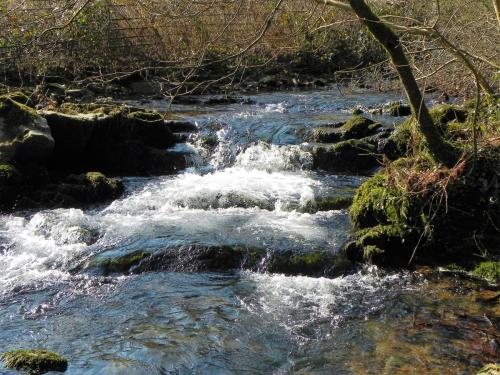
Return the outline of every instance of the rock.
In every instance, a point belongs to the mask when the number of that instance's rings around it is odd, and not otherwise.
[[[51,157],[54,149],[54,141],[47,123],[45,119],[37,114],[33,109],[12,99],[13,97],[19,99],[19,95],[15,94],[11,97],[8,93],[7,95],[0,96],[0,162],[37,163],[44,163]]]
[[[381,140],[378,148],[379,152],[383,153],[391,160],[396,160],[407,155],[413,140],[416,133],[416,129],[414,127],[414,122],[410,119],[396,126],[394,132],[386,139]]]
[[[342,126],[338,126],[335,124],[332,126],[322,127],[315,130],[312,137],[314,141],[329,143],[343,141],[353,139],[359,139],[374,135],[381,129],[382,125],[371,120],[360,116],[356,116],[346,121]]]
[[[274,273],[282,273],[288,275],[299,275],[315,277],[337,277],[352,269],[353,265],[349,260],[341,255],[337,255],[327,252],[295,253],[288,251],[273,254],[268,262],[267,271]]]
[[[67,360],[63,357],[56,353],[40,349],[30,349],[28,350],[18,350],[5,353],[1,355],[1,360],[4,361],[6,367],[20,371],[24,371],[30,374],[37,375],[49,372],[64,372],[67,370],[68,364]]]
[[[0,165],[0,210],[7,211],[14,209],[47,208],[72,207],[80,207],[90,204],[105,202],[119,197],[124,191],[123,184],[117,179],[109,178],[98,172],[90,172],[79,175],[60,176],[56,174],[51,174],[46,170],[26,167],[20,172],[12,166]]]
[[[129,84],[129,88],[131,92],[132,95],[140,95],[145,96],[152,95],[161,94],[161,88],[159,83],[144,80],[142,81],[138,81],[132,82]]]
[[[412,256],[412,252],[417,244],[419,238],[418,233],[410,228],[403,226],[391,224],[392,225],[379,225],[362,230],[356,232],[354,236],[355,240],[347,243],[344,247],[344,251],[348,259],[354,262],[363,262],[386,266],[406,266]]]
[[[388,114],[391,116],[397,117],[402,116],[407,116],[411,115],[411,109],[410,107],[399,102],[394,102],[389,105],[387,109]]]
[[[195,132],[199,131],[199,128],[194,123],[186,121],[168,121],[164,122],[166,123],[170,130],[174,133],[184,133]]]
[[[213,135],[204,135],[206,136],[202,136],[199,141],[202,146],[211,149],[213,149],[218,146],[219,142],[219,140],[217,136]]]
[[[321,199],[315,200],[310,200],[306,202],[301,206],[298,209],[299,212],[308,213],[314,214],[319,211],[323,211],[338,210],[348,208],[352,204],[353,198],[351,197],[340,197],[336,196],[334,197],[329,197]]]
[[[355,115],[360,115],[364,113],[363,109],[360,107],[356,107],[352,109],[352,114]]]
[[[274,77],[276,76],[266,75],[259,80],[259,85],[264,87],[271,88],[275,88],[279,86],[279,83],[276,77]]]
[[[352,140],[344,141],[334,144],[328,144],[315,146],[313,150],[313,167],[336,173],[344,173],[363,174],[368,172],[379,165],[376,156],[376,148],[374,145],[362,140],[350,139]]]
[[[41,113],[47,120],[55,140],[55,152],[51,164],[60,169],[72,171],[96,169],[112,175],[140,175],[172,173],[185,167],[185,157],[176,153],[169,153],[164,150],[176,144],[176,138],[171,129],[171,123],[164,121],[162,116],[158,112],[137,111],[126,108],[98,109],[86,114],[71,115],[55,112],[45,112]]]
[[[73,100],[77,100],[81,102],[85,101],[86,102],[92,102],[95,98],[94,92],[88,89],[84,88],[80,89],[69,89],[65,91],[65,95],[67,99]]]
[[[164,249],[156,252],[136,251],[126,255],[111,258],[105,253],[99,254],[87,263],[73,271],[78,271],[82,268],[90,271],[94,270],[107,275],[115,273],[139,273],[153,271],[203,272],[221,272],[239,269],[244,269],[256,271],[282,273],[290,275],[323,276],[337,276],[351,269],[353,264],[342,256],[338,256],[328,252],[295,253],[290,251],[269,254],[266,250],[257,248],[249,248],[237,246],[218,246],[190,245]]]

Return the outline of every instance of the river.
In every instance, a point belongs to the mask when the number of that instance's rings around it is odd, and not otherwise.
[[[488,302],[488,290],[457,278],[441,276],[428,278],[417,272],[383,272],[370,266],[356,273],[333,279],[261,273],[238,270],[222,273],[162,272],[149,272],[131,275],[105,275],[80,267],[91,259],[116,257],[146,249],[152,253],[166,248],[187,249],[192,245],[205,246],[226,245],[264,248],[267,252],[324,250],[336,253],[351,230],[346,210],[319,212],[313,215],[296,211],[305,201],[332,195],[351,195],[365,177],[333,175],[311,170],[312,160],[303,136],[315,126],[345,120],[355,105],[376,106],[400,98],[399,93],[341,92],[337,89],[261,94],[248,97],[254,104],[201,105],[167,105],[162,102],[142,103],[146,107],[172,111],[172,117],[196,122],[203,135],[217,136],[218,144],[209,150],[194,139],[175,149],[188,155],[190,167],[178,175],[146,178],[125,177],[126,195],[110,204],[83,209],[64,209],[23,212],[0,216],[0,346],[3,350],[40,347],[61,353],[69,359],[69,374],[292,374],[470,373],[490,358],[488,348],[489,324],[498,324],[499,306]],[[376,119],[391,127],[396,119],[377,115]],[[0,368],[0,374],[16,373]]]

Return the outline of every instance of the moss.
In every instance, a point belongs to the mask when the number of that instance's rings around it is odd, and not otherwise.
[[[396,117],[403,116],[407,116],[411,115],[411,109],[410,107],[399,102],[394,102],[389,105],[388,110],[389,115],[392,116]]]
[[[488,364],[481,368],[477,374],[478,375],[500,375],[500,365],[498,364]]]
[[[133,112],[128,115],[131,119],[137,119],[145,121],[149,121],[151,122],[163,120],[163,116],[158,112],[152,111],[136,111],[138,112]]]
[[[102,269],[104,274],[119,273],[128,273],[132,267],[138,264],[143,260],[151,255],[151,253],[143,251],[137,251],[129,254],[104,261],[100,266]]]
[[[333,124],[316,128],[313,133],[311,139],[313,141],[327,143],[337,142],[341,140],[341,134],[338,129],[342,126],[342,122],[338,124]]]
[[[353,198],[351,197],[337,197],[329,197],[321,199],[315,200],[310,200],[304,203],[298,210],[299,212],[308,213],[315,213],[321,211],[338,210],[348,208],[352,204]]]
[[[335,255],[327,252],[295,253],[287,251],[282,253],[273,254],[272,258],[268,267],[268,271],[273,272],[295,275],[320,276],[337,276],[352,268],[352,263],[346,258],[341,255]]]
[[[27,373],[35,375],[42,374],[52,371],[59,372],[63,372],[67,370],[68,364],[67,360],[59,354],[40,349],[32,349],[28,350],[18,350],[9,352],[2,354],[1,359],[5,362],[6,367],[22,371],[26,371]]]
[[[90,184],[90,185],[96,189],[103,189],[103,188],[107,189],[118,190],[121,184],[119,180],[115,178],[109,178],[99,172],[88,172],[85,174],[85,178]]]
[[[394,188],[389,188],[385,174],[379,173],[374,176],[363,183],[357,191],[350,209],[350,215],[351,221],[355,229],[360,229],[381,224],[399,224],[402,219],[408,216],[408,201],[401,190]]]
[[[478,265],[472,272],[473,275],[483,278],[489,281],[489,282],[497,284],[500,283],[500,262],[494,262],[491,261],[487,262],[483,262]]]
[[[363,140],[351,139],[353,140],[343,141],[332,145],[317,147],[313,150],[313,166],[331,172],[361,174],[370,170],[379,165],[376,155],[376,147],[372,144]]]
[[[339,130],[343,133],[343,139],[358,139],[372,135],[379,129],[383,126],[371,120],[361,116],[355,116],[347,121]]]
[[[455,121],[463,123],[467,120],[468,112],[464,109],[457,106],[449,105],[440,105],[434,107],[430,109],[430,113],[432,118],[436,124],[440,125],[444,125],[452,121]]]

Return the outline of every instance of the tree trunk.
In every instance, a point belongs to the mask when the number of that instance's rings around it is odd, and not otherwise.
[[[382,45],[389,55],[392,63],[397,71],[406,93],[413,113],[417,121],[421,131],[427,142],[430,153],[439,161],[450,167],[452,167],[457,161],[459,156],[457,150],[449,143],[445,141],[439,132],[430,115],[414,76],[408,60],[404,52],[398,36],[374,14],[364,0],[349,0],[349,4],[359,18],[372,34],[378,42]]]

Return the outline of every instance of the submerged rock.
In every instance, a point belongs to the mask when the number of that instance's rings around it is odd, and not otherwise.
[[[269,253],[265,249],[236,246],[219,246],[191,245],[163,249],[159,251],[148,251],[144,250],[136,251],[126,255],[114,257],[110,257],[105,253],[98,255],[80,268],[90,271],[96,271],[105,275],[116,273],[139,273],[153,271],[203,272],[222,272],[239,269],[266,272],[282,273],[290,275],[321,276],[337,276],[352,269],[352,264],[345,257],[324,251],[300,253],[290,251]]]
[[[379,165],[376,155],[376,147],[372,144],[363,140],[352,139],[333,144],[318,145],[313,148],[313,167],[336,173],[343,173],[362,174],[367,173]]]
[[[323,211],[338,210],[347,208],[351,205],[353,201],[353,197],[334,196],[336,197],[328,197],[320,199],[311,200],[307,201],[297,209],[300,212],[313,214],[319,211]]]
[[[17,370],[27,372],[28,374],[37,375],[44,374],[48,372],[64,372],[67,370],[68,364],[67,360],[63,357],[56,353],[40,349],[30,349],[28,350],[18,350],[4,353],[0,357],[5,364],[6,367]]]

